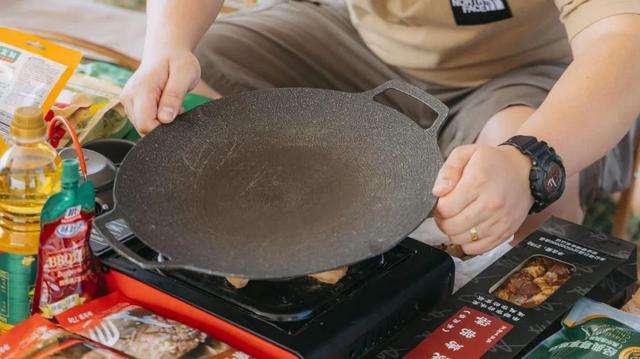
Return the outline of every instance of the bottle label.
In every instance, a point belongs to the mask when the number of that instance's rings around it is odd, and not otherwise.
[[[42,240],[39,249],[39,258],[41,269],[41,275],[38,280],[35,300],[41,315],[48,319],[70,308],[83,303],[97,296],[100,286],[99,273],[96,261],[91,252],[88,239],[91,231],[91,220],[94,212],[81,212],[81,206],[75,206],[66,209],[64,216],[42,226]]]
[[[0,252],[0,333],[4,333],[10,329],[16,324],[28,318],[31,314],[33,291],[37,270],[36,256]]]

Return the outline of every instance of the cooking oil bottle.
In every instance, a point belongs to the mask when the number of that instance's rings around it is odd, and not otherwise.
[[[0,333],[7,331],[14,325],[30,316],[37,267],[36,263],[40,229],[40,214],[43,206],[48,197],[60,191],[61,187],[61,161],[55,149],[46,142],[46,128],[41,109],[34,107],[23,107],[16,110],[9,131],[8,148],[0,159]]]

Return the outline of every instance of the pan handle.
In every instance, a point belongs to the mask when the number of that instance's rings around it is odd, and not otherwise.
[[[386,82],[371,90],[362,93],[363,95],[372,97],[372,98],[382,93],[387,90],[392,89],[399,91],[419,101],[433,110],[437,113],[437,117],[431,127],[425,130],[427,135],[437,138],[440,129],[448,115],[449,110],[447,106],[435,97],[431,95],[419,88],[401,80],[395,79]]]
[[[123,217],[117,209],[117,206],[114,209],[97,217],[93,222],[106,241],[115,252],[144,269],[176,269],[176,267],[181,267],[169,262],[159,262],[145,259],[141,257],[127,246],[120,241],[123,238],[116,238],[116,235],[109,228],[112,222],[119,220],[124,221]]]

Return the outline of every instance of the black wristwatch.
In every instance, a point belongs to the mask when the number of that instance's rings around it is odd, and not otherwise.
[[[531,159],[532,165],[529,176],[531,193],[534,199],[534,203],[529,213],[537,213],[543,210],[560,198],[565,188],[566,174],[561,158],[557,155],[554,149],[545,142],[531,136],[520,136],[513,137],[500,145],[509,145],[515,147],[522,153]]]

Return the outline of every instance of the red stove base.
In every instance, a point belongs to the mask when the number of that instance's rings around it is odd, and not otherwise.
[[[279,283],[254,282],[239,292],[217,278],[204,280],[193,273],[180,276],[173,272],[161,273],[142,269],[114,253],[103,253],[100,258],[104,266],[109,268],[109,282],[112,289],[122,291],[125,295],[162,314],[191,325],[259,358],[292,358],[319,359],[339,357],[350,358],[371,357],[421,311],[427,310],[450,296],[453,280],[453,262],[446,253],[408,238],[382,258],[373,259],[377,264],[374,269],[367,267],[364,262],[353,266],[351,274],[343,280],[343,285],[329,288],[317,284],[308,287],[307,278]],[[138,243],[126,243],[143,255],[154,255]],[[325,298],[318,304],[315,300],[317,296]],[[284,303],[288,308],[278,307],[278,303]],[[336,295],[327,300],[327,294]]]
[[[163,316],[171,318],[200,330],[224,342],[257,358],[294,359],[299,357],[274,344],[234,326],[211,314],[198,309],[169,295],[150,286],[136,280],[115,270],[109,270],[105,277],[109,292],[119,291],[137,304],[150,309]]]

